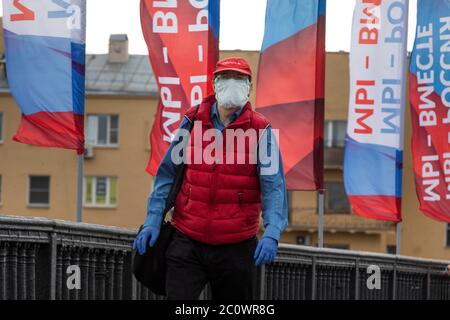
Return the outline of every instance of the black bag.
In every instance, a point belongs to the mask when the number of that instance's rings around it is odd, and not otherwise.
[[[159,236],[153,247],[150,248],[148,244],[144,255],[140,255],[137,250],[133,250],[133,273],[136,279],[146,287],[156,294],[161,295],[165,295],[166,270],[165,255],[167,249],[171,241],[173,232],[173,228],[169,222],[163,222]],[[139,233],[142,229],[142,225],[139,231]]]
[[[165,222],[165,216],[174,206],[177,195],[181,187],[186,167],[183,161],[182,163],[176,166],[176,174],[166,201],[160,233],[153,247],[150,247],[147,242],[146,252],[142,255],[139,254],[137,250],[133,250],[132,259],[132,268],[135,278],[146,287],[156,294],[162,295],[166,295],[165,287],[166,279],[166,262],[165,253],[172,239],[174,229],[170,222]],[[192,131],[194,124],[195,117],[198,111],[199,107],[197,107],[195,114],[188,128],[190,132]],[[139,233],[142,229],[143,225],[139,228]],[[182,143],[186,143],[183,138]]]

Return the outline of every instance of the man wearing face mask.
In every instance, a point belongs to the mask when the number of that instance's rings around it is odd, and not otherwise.
[[[281,158],[269,122],[260,114],[252,110],[249,98],[252,87],[252,73],[247,61],[241,58],[228,58],[218,62],[214,75],[213,84],[215,95],[206,98],[198,108],[189,108],[180,126],[186,130],[190,121],[201,122],[201,132],[192,131],[191,140],[198,134],[203,134],[206,130],[214,128],[224,134],[225,129],[244,130],[253,129],[260,133],[258,140],[258,148],[267,148],[267,155],[276,150],[276,170],[267,174],[263,169],[275,164],[268,161],[261,161],[258,156],[256,163],[249,164],[227,163],[215,163],[187,164],[182,186],[176,199],[172,221],[175,231],[173,239],[166,252],[167,264],[167,277],[166,290],[168,299],[197,299],[206,283],[210,282],[213,299],[252,299],[255,283],[256,267],[272,262],[276,257],[280,235],[286,229],[288,212],[286,187]],[[171,158],[172,150],[178,141],[176,137],[170,146],[159,167],[154,184],[154,190],[148,199],[147,216],[144,227],[136,238],[134,246],[142,255],[145,251],[147,242],[152,247],[159,235],[163,209],[175,174],[175,166]],[[256,237],[259,227],[259,216],[261,209],[265,230],[260,242]],[[246,146],[245,155],[251,154],[251,147]],[[260,141],[268,142],[262,145]]]

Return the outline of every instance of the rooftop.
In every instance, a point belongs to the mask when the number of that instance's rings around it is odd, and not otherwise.
[[[86,57],[86,95],[97,95],[150,96],[158,95],[157,84],[147,55],[130,55],[127,63],[108,63],[108,54],[88,54]],[[0,76],[0,91],[9,92],[7,80],[4,72],[1,69]],[[0,67],[4,70],[4,64]]]
[[[96,54],[94,55],[87,55],[86,60],[86,90],[87,94],[114,95],[140,95],[145,96],[158,94],[157,83],[149,62],[148,56],[144,55],[130,55],[127,63],[108,63],[108,54]]]

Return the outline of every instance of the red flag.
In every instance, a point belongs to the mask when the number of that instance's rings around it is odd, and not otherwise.
[[[269,0],[267,6],[265,34],[260,59],[257,86],[256,107],[258,112],[262,113],[271,121],[273,128],[279,130],[279,144],[283,160],[287,186],[291,190],[315,190],[323,188],[323,134],[324,112],[324,79],[325,57],[325,0],[297,0],[293,1],[277,0]]]
[[[141,0],[141,24],[145,40],[148,47],[150,60],[161,97],[158,106],[152,130],[150,135],[151,155],[146,170],[152,175],[156,175],[159,164],[164,155],[185,112],[188,108],[199,104],[203,98],[213,93],[212,82],[212,74],[218,59],[219,17],[220,1],[167,1]]]

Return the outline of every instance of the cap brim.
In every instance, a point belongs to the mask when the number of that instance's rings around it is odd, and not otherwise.
[[[229,67],[231,68],[225,68],[219,69],[213,72],[214,75],[225,71],[235,71],[242,74],[246,75],[250,77],[252,77],[252,74],[248,72],[241,70],[242,69],[233,68]]]

